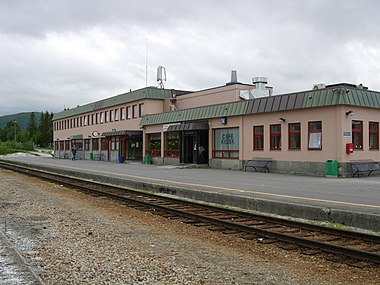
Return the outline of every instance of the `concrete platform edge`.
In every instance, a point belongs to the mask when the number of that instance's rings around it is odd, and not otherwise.
[[[106,176],[78,171],[47,167],[35,164],[12,161],[12,163],[21,165],[30,166],[46,171],[85,179],[124,187],[132,188],[137,190],[154,192],[159,194],[172,195],[181,198],[215,204],[226,207],[235,207],[244,210],[256,211],[265,214],[269,214],[315,221],[340,224],[351,227],[373,231],[380,231],[380,215],[370,214],[358,212],[354,212],[326,207],[320,207],[275,201],[265,199],[237,196],[193,189],[176,187],[171,185],[155,184],[127,179]]]

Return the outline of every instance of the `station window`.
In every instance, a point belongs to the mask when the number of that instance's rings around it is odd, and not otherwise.
[[[106,138],[101,138],[101,150],[106,151],[104,150],[108,150],[108,140],[104,139]]]
[[[84,149],[85,151],[89,151],[90,149],[90,139],[85,139],[84,142]]]
[[[274,125],[270,125],[270,149],[273,150],[281,150],[281,124],[278,124]]]
[[[105,119],[105,123],[108,123],[108,111],[105,111],[105,117],[104,115]]]
[[[99,140],[98,138],[94,138],[93,140],[92,138],[92,150],[94,151],[98,151],[99,149]]]
[[[88,118],[86,114],[83,118],[83,125],[86,126],[87,126],[87,118]]]
[[[361,121],[352,121],[352,142],[355,150],[356,149],[363,149],[363,122]]]
[[[299,123],[291,123],[288,125],[289,129],[289,149],[301,149],[301,124]]]
[[[148,146],[147,153],[148,153],[153,157],[160,157],[161,155],[161,134],[159,133],[156,133],[152,134],[148,134]]]
[[[213,158],[237,159],[239,158],[239,128],[227,128],[223,129],[214,129],[214,137]]]
[[[139,105],[139,117],[142,117],[144,114],[144,104],[142,103],[140,104]]]
[[[83,149],[83,141],[81,140],[73,140],[72,142],[72,146],[76,146],[75,147],[78,151],[82,151]]]
[[[111,150],[118,150],[119,148],[119,141],[117,137],[112,137],[110,141],[111,141]]]
[[[110,122],[113,122],[114,120],[114,111],[112,110],[110,110]]]
[[[115,121],[119,121],[120,116],[119,111],[119,109],[115,109]]]
[[[103,124],[104,122],[104,114],[102,111],[100,114],[100,124]]]
[[[138,116],[138,105],[133,105],[133,107],[132,114],[133,118],[137,118]]]
[[[263,150],[264,148],[264,126],[254,126],[253,131],[253,150]]]
[[[379,123],[377,122],[369,122],[369,149],[372,150],[378,150],[379,148]]]
[[[126,118],[126,111],[125,107],[122,107],[121,110],[121,120],[125,120]]]
[[[180,133],[178,132],[168,132],[166,133],[165,134],[165,145],[164,156],[167,157],[179,157],[180,151]]]
[[[132,115],[131,106],[128,106],[127,109],[127,119],[131,119],[132,117]]]
[[[318,122],[309,122],[308,125],[308,132],[309,136],[308,141],[309,139],[308,145],[308,149],[314,149],[321,150],[322,148],[322,122],[320,121],[316,121]]]

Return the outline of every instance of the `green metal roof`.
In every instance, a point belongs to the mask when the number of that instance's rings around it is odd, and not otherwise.
[[[380,92],[377,92],[364,89],[341,87],[336,88],[327,88],[309,92],[305,92],[303,104],[302,108],[317,107],[321,106],[334,105],[351,105],[363,107],[376,108],[380,108]]]
[[[238,102],[228,103],[194,108],[156,114],[147,115],[143,116],[140,124],[141,126],[148,125],[161,124],[179,122],[193,120],[198,120],[218,117],[242,115],[246,113],[248,101],[240,101]]]
[[[243,101],[214,105],[163,113],[158,114],[146,115],[142,118],[140,126],[149,125],[171,123],[212,118],[227,116],[232,116],[248,114],[254,114],[289,110],[336,105],[350,105],[373,108],[380,108],[380,92],[377,92],[358,88],[346,87],[345,84],[340,84],[320,89],[300,92],[266,97]]]
[[[76,115],[106,108],[109,108],[113,106],[127,103],[143,99],[162,99],[171,98],[173,90],[167,89],[162,89],[154,87],[148,87],[122,94],[99,101],[91,103],[61,112],[54,115],[53,120],[60,119]]]

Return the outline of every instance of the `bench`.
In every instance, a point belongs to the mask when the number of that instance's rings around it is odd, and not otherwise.
[[[244,171],[248,170],[246,169],[249,168],[253,168],[257,173],[258,169],[263,169],[265,173],[270,171],[269,167],[270,167],[272,160],[271,158],[252,158],[252,160],[248,160],[245,165]]]
[[[356,174],[358,178],[360,177],[360,173],[366,173],[368,177],[374,171],[380,171],[380,164],[376,162],[371,159],[367,159],[363,160],[351,160],[350,162],[353,172],[353,176],[351,177],[355,177]]]

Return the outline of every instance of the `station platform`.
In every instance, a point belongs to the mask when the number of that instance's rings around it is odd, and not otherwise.
[[[375,176],[356,178],[341,178],[315,177],[272,173],[250,172],[205,168],[197,168],[190,165],[150,165],[129,161],[122,163],[82,160],[74,161],[49,157],[13,157],[1,157],[0,160],[16,162],[22,164],[32,165],[37,168],[117,185],[131,186],[136,189],[154,191],[166,195],[172,195],[187,199],[196,200],[214,204],[233,207],[272,215],[341,224],[352,227],[374,231],[380,231],[380,176]]]

